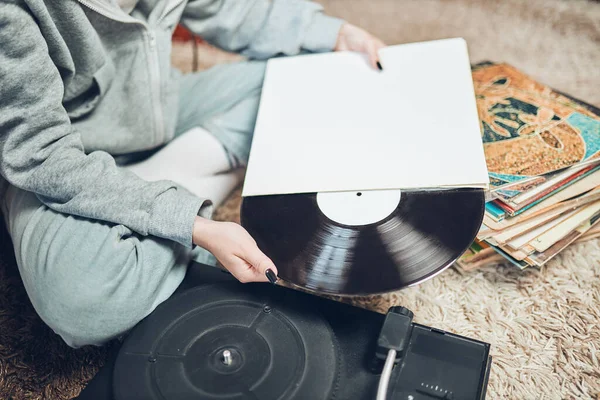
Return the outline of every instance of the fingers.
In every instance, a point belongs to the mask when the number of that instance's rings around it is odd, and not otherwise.
[[[370,63],[373,68],[377,69],[382,70],[382,67],[379,58],[379,50],[386,45],[380,40],[376,38],[371,38],[367,43],[367,47],[366,52],[369,58]]]
[[[243,259],[239,258],[232,264],[227,268],[232,275],[239,281],[242,283],[261,282],[269,282],[266,272],[262,273],[256,268],[252,265]],[[265,271],[268,269],[266,267]]]
[[[381,70],[382,68],[379,58],[378,50],[386,46],[384,42],[363,29],[347,23],[341,27],[334,49],[336,51],[342,51],[346,50],[366,53],[369,63],[373,68]]]
[[[247,252],[245,255],[245,261],[252,266],[252,268],[255,273],[260,281],[269,281],[267,274],[267,270],[271,270],[274,275],[277,276],[278,272],[276,267],[270,258],[260,251],[257,246],[253,246],[253,248],[247,250]]]
[[[278,271],[273,262],[254,245],[248,245],[242,252],[228,260],[226,268],[236,279],[242,283],[259,282],[270,282],[269,275],[276,280]],[[267,274],[268,269],[272,273]]]
[[[373,68],[378,69],[379,58],[373,42],[371,41],[370,41],[366,43],[367,47],[366,48],[366,53],[369,59],[370,64]]]
[[[265,275],[264,280],[255,273],[254,268],[242,259],[238,257],[238,259],[229,264],[226,268],[238,281],[242,283],[259,282],[263,282],[267,280]]]
[[[210,223],[202,221],[202,224],[197,224],[201,227],[205,225],[211,228],[208,234],[201,232],[205,236],[211,239],[204,247],[216,257],[220,264],[242,283],[251,282],[266,282],[276,280],[278,271],[273,263],[258,247],[255,240],[249,234],[241,225],[231,222],[212,222]],[[201,240],[195,240],[195,243],[201,244]],[[268,275],[266,271],[271,271]]]

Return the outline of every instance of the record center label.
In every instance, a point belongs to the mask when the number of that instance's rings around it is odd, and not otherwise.
[[[316,199],[319,209],[326,217],[335,222],[350,226],[355,226],[366,225],[379,222],[394,212],[400,203],[401,195],[401,190],[374,190],[376,191],[326,192],[317,193]]]

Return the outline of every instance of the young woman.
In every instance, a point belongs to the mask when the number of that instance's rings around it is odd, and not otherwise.
[[[381,41],[359,28],[324,14],[319,4],[296,0],[71,0],[67,1],[7,0],[0,4],[0,201],[26,291],[40,317],[71,346],[100,345],[128,331],[174,292],[183,279],[190,260],[220,263],[242,282],[266,281],[265,270],[278,271],[245,230],[237,224],[210,220],[212,208],[223,196],[223,186],[238,178],[232,170],[244,165],[248,155],[267,58],[275,56],[338,50],[364,51],[375,68]],[[244,55],[248,61],[225,64],[197,73],[182,76],[170,66],[171,34],[179,23],[217,47]]]

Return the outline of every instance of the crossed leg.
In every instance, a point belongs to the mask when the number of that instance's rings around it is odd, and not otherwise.
[[[125,226],[58,213],[41,203],[35,194],[10,186],[2,205],[6,224],[13,241],[18,267],[30,300],[42,320],[71,346],[99,345],[124,334],[173,294],[184,278],[190,261],[199,259],[198,254],[202,249],[191,250],[174,242],[150,236],[140,236]],[[264,63],[245,62],[215,67],[210,70],[186,77],[182,83],[181,107],[177,138],[143,164],[127,166],[146,179],[171,179],[206,197],[207,192],[217,204],[242,177],[237,169],[247,161],[264,72]],[[178,162],[169,166],[168,158]],[[206,130],[193,129],[200,126]]]

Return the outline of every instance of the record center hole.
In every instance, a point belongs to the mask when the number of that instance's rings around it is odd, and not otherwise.
[[[357,192],[356,195],[360,197],[362,194],[361,192]]]

